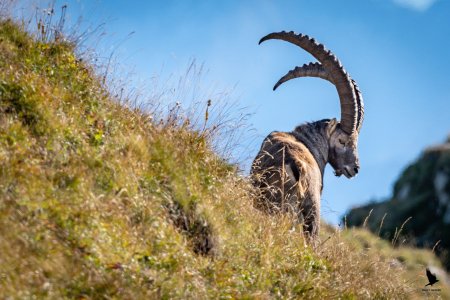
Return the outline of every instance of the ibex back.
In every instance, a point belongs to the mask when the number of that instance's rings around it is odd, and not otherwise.
[[[303,225],[305,234],[311,239],[315,239],[318,235],[320,222],[320,201],[323,183],[323,177],[326,164],[330,163],[334,169],[336,177],[343,174],[348,178],[354,177],[359,172],[359,162],[357,150],[358,135],[363,121],[364,109],[362,96],[356,83],[345,70],[339,60],[321,44],[306,35],[298,34],[291,32],[281,32],[270,34],[261,39],[260,43],[270,39],[279,39],[295,44],[312,54],[319,62],[306,64],[290,71],[277,82],[273,89],[291,79],[301,77],[318,77],[329,81],[336,86],[340,101],[341,111],[341,118],[340,122],[335,119],[326,119],[298,126],[291,132],[273,132],[263,140],[261,148],[252,165],[251,172],[253,184],[260,190],[260,198],[257,202],[258,206],[270,212],[289,212],[294,214]]]

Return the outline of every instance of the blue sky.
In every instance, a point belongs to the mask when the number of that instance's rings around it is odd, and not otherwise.
[[[381,199],[389,195],[394,181],[406,165],[416,159],[424,147],[443,141],[450,130],[450,0],[355,0],[215,1],[118,1],[112,0],[94,1],[68,1],[70,18],[74,20],[81,14],[87,23],[96,24],[106,21],[104,42],[96,46],[100,54],[115,52],[124,69],[133,70],[135,77],[144,82],[156,77],[167,77],[171,74],[183,74],[192,58],[204,65],[207,72],[201,84],[224,91],[232,91],[230,98],[252,115],[248,121],[255,130],[243,133],[242,139],[254,139],[246,156],[254,157],[263,138],[273,130],[289,131],[302,122],[340,116],[338,96],[334,87],[323,80],[311,78],[292,80],[273,92],[272,88],[276,81],[290,69],[313,60],[306,52],[290,44],[279,41],[270,41],[258,46],[258,40],[267,33],[284,30],[306,33],[323,43],[337,55],[363,92],[366,114],[359,141],[361,169],[357,179],[335,178],[329,166],[326,171],[322,205],[322,218],[335,224],[348,208],[375,199]],[[130,39],[125,39],[130,32],[135,32]],[[245,161],[242,166],[248,166],[249,161]]]

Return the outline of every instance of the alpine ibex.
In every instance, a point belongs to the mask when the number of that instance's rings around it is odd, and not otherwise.
[[[253,184],[258,188],[261,194],[257,206],[263,206],[271,212],[280,211],[293,213],[303,225],[305,234],[313,239],[318,235],[320,220],[320,199],[322,190],[324,170],[327,163],[331,164],[335,171],[336,176],[344,175],[348,178],[354,177],[358,173],[359,163],[357,149],[358,135],[362,124],[364,112],[362,95],[355,81],[351,78],[335,55],[321,44],[306,35],[283,31],[269,34],[261,39],[259,43],[272,39],[277,39],[287,41],[304,49],[317,59],[318,63],[309,63],[291,70],[275,84],[274,89],[290,79],[301,77],[317,77],[327,80],[335,85],[340,99],[341,115],[340,122],[335,119],[326,119],[297,126],[292,132],[273,132],[264,139],[261,148],[252,165],[251,172]]]

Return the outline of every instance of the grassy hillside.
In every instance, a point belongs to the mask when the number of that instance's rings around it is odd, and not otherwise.
[[[62,42],[43,42],[29,35],[11,21],[1,21],[0,29],[0,298],[25,299],[29,298],[124,299],[173,298],[305,298],[310,299],[339,298],[344,299],[420,297],[425,284],[424,269],[427,264],[439,264],[430,252],[402,248],[392,249],[389,244],[363,230],[340,231],[324,226],[320,243],[315,248],[305,244],[299,227],[285,216],[268,216],[253,208],[251,190],[246,179],[236,173],[235,169],[211,151],[207,130],[200,132],[190,129],[188,120],[177,125],[169,120],[154,122],[150,116],[118,104],[95,76],[93,70],[74,56],[74,45]],[[441,284],[442,296],[449,291]]]

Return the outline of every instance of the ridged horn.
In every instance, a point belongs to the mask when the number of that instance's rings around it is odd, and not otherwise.
[[[341,119],[340,121],[341,127],[346,133],[351,134],[356,131],[358,120],[358,102],[355,89],[354,88],[351,79],[336,56],[330,51],[325,49],[324,45],[316,42],[314,39],[306,35],[282,31],[284,32],[276,32],[268,34],[259,41],[259,44],[267,40],[276,39],[287,41],[300,47],[308,52],[320,62],[325,70],[327,70],[337,90],[340,99],[341,113]]]
[[[356,128],[359,134],[364,118],[364,104],[362,94],[355,80],[351,79],[354,89],[357,101],[358,109],[358,114]]]
[[[310,62],[312,63],[305,64],[301,67],[296,67],[295,69],[291,70],[278,81],[273,88],[274,91],[282,84],[292,79],[302,77],[316,77],[324,79],[334,84],[330,75],[323,67],[320,63],[314,63]],[[358,109],[357,114],[357,121],[356,128],[359,134],[359,132],[363,122],[364,116],[364,106],[362,94],[355,80],[351,79],[352,85],[353,83],[354,91],[356,96]]]
[[[296,67],[295,69],[291,70],[278,81],[272,90],[276,90],[279,86],[285,82],[295,78],[304,77],[316,77],[324,79],[329,81],[334,84],[330,75],[323,67],[320,63],[308,63],[310,64],[305,64],[301,67]]]

